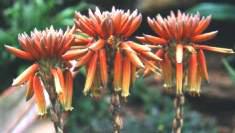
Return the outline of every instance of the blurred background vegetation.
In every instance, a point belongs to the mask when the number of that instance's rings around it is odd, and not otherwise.
[[[208,30],[220,30],[218,37],[209,43],[219,46],[233,48],[235,41],[235,4],[235,0],[193,0],[189,1],[185,0],[96,0],[7,0],[1,0],[0,3],[0,85],[0,93],[9,87],[16,76],[30,64],[28,62],[18,59],[8,53],[4,49],[4,44],[9,44],[18,47],[17,36],[19,33],[26,32],[28,33],[35,28],[40,29],[53,25],[57,28],[65,28],[73,24],[73,17],[75,9],[86,14],[89,7],[93,9],[96,5],[102,10],[109,10],[113,6],[127,10],[128,9],[134,10],[137,7],[143,14],[143,23],[135,35],[140,35],[143,33],[154,34],[147,25],[146,20],[147,15],[152,17],[159,13],[164,16],[169,14],[170,10],[175,11],[179,9],[183,11],[194,13],[199,12],[203,15],[213,15],[213,20]],[[235,98],[234,100],[235,88],[233,83],[235,80],[235,57],[223,58],[223,64],[217,55],[213,54],[208,56],[209,72],[212,76],[210,85],[204,84],[202,88],[205,90],[200,98],[193,98],[189,96],[186,98],[190,101],[186,103],[185,114],[185,125],[183,129],[185,133],[229,133],[235,131]],[[171,131],[171,121],[173,116],[172,95],[164,92],[158,82],[152,77],[145,79],[140,78],[133,88],[131,95],[128,99],[123,114],[126,117],[123,132],[128,133],[132,132],[139,133],[145,132],[150,133],[158,132],[167,133]],[[100,133],[111,131],[111,123],[108,111],[109,105],[109,97],[105,95],[102,99],[97,98],[93,99],[83,96],[81,92],[83,87],[84,76],[80,73],[76,78],[73,102],[75,108],[69,118],[66,128],[67,132],[72,133],[78,132],[85,133],[89,132]],[[230,73],[230,78],[227,78],[227,73]]]

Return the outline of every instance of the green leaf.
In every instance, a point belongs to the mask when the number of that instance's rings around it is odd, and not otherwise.
[[[235,6],[233,5],[227,4],[223,4],[207,3],[203,3],[199,4],[188,10],[188,12],[193,13],[199,12],[201,15],[205,16],[212,15],[213,19],[220,20],[228,20],[232,21],[231,20],[235,21]]]
[[[227,70],[229,74],[233,81],[235,81],[235,70],[231,67],[226,59],[224,59],[222,60],[225,66],[225,67]]]
[[[56,15],[54,21],[55,19],[54,23],[56,24],[60,24],[64,26],[71,25],[73,24],[73,18],[75,11],[82,11],[86,9],[91,7],[91,5],[83,1],[78,4],[78,5],[71,7],[65,9]]]
[[[12,33],[11,35],[10,32],[5,31],[1,29],[0,30],[0,45],[6,44],[15,43],[15,39],[13,35],[12,37]]]

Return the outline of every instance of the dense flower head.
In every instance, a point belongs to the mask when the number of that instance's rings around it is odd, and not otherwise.
[[[20,46],[23,50],[6,45],[4,46],[8,51],[18,57],[23,59],[35,62],[29,67],[13,81],[13,86],[21,85],[23,84],[27,84],[27,88],[26,97],[27,100],[31,98],[35,93],[35,99],[38,106],[39,115],[43,115],[47,112],[46,107],[46,103],[44,95],[47,90],[50,97],[57,97],[53,95],[58,95],[58,98],[58,99],[65,110],[72,110],[71,104],[72,90],[72,75],[69,69],[71,67],[68,60],[64,60],[62,56],[71,46],[73,42],[74,38],[70,29],[68,29],[65,33],[61,29],[56,31],[53,27],[49,27],[42,31],[36,29],[32,32],[30,36],[27,33],[19,34],[18,38]],[[48,87],[52,84],[55,88]],[[49,79],[53,79],[52,81]]]
[[[109,38],[112,35],[126,38],[130,36],[134,32],[135,32],[141,23],[142,19],[142,15],[136,10],[135,11],[131,13],[128,9],[127,13],[120,9],[115,9],[115,7],[113,7],[111,12],[107,11],[101,12],[98,7],[93,13],[89,8],[89,17],[82,15],[78,12],[76,12],[75,17],[75,23],[76,27],[82,31],[90,36],[97,37],[101,37],[99,38],[105,39]]]
[[[113,8],[111,12],[107,11],[102,12],[97,8],[93,13],[90,9],[89,12],[89,17],[82,15],[78,12],[76,12],[75,19],[76,30],[78,33],[75,37],[75,44],[72,49],[63,55],[63,59],[76,59],[78,62],[76,66],[79,68],[85,65],[86,71],[86,81],[84,89],[84,93],[86,94],[91,91],[93,95],[101,88],[106,88],[109,82],[113,82],[112,86],[113,86],[115,91],[121,91],[121,95],[126,98],[129,94],[129,89],[132,83],[135,81],[137,69],[146,67],[147,66],[153,69],[156,67],[151,61],[161,60],[160,58],[153,54],[150,47],[139,44],[128,40],[128,38],[139,26],[143,17],[139,14],[137,10],[131,13],[128,9],[127,13],[122,10]],[[87,35],[84,38],[84,33]]]
[[[164,86],[168,88],[173,87],[176,83],[176,92],[179,94],[183,93],[183,86],[188,87],[190,92],[193,94],[199,95],[200,89],[201,80],[204,79],[208,80],[208,75],[204,50],[207,50],[222,53],[234,53],[232,49],[221,48],[204,45],[203,46],[202,42],[209,40],[215,37],[218,31],[207,32],[209,33],[202,33],[209,25],[211,20],[211,16],[205,17],[200,17],[200,14],[198,13],[194,15],[192,14],[183,13],[179,10],[177,13],[171,12],[171,14],[165,18],[164,18],[159,15],[152,19],[148,18],[148,23],[151,28],[158,36],[145,35],[142,37],[137,37],[140,41],[149,44],[159,45],[162,47],[155,54],[163,59],[163,61],[159,63],[161,67],[164,80]]]

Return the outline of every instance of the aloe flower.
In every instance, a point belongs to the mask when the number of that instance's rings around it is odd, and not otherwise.
[[[136,31],[140,24],[141,24],[142,18],[141,14],[136,10],[132,13],[128,10],[127,12],[117,9],[113,8],[111,12],[106,11],[102,12],[97,8],[93,13],[90,9],[88,17],[77,12],[76,11],[75,18],[76,32],[85,33],[88,37],[86,38],[81,35],[76,35],[75,40],[76,45],[68,52],[62,57],[65,59],[76,59],[78,62],[76,66],[79,68],[85,65],[86,71],[86,77],[87,75],[84,91],[85,95],[90,91],[94,94],[98,88],[106,88],[109,82],[113,83],[114,91],[121,91],[121,95],[126,98],[129,94],[129,89],[132,83],[134,83],[136,76],[136,72],[138,68],[144,68],[146,65],[154,67],[152,61],[160,60],[160,58],[155,55],[151,52],[151,48],[136,43],[127,39]]]
[[[215,37],[218,31],[203,33],[209,25],[211,20],[211,16],[205,17],[200,17],[199,12],[195,15],[184,13],[178,11],[175,15],[172,11],[170,15],[165,18],[159,15],[152,19],[148,18],[148,23],[151,28],[158,36],[146,35],[142,37],[137,37],[140,41],[146,43],[155,45],[159,45],[162,47],[155,53],[164,60],[159,63],[161,67],[164,80],[164,87],[171,88],[176,84],[176,94],[182,94],[183,92],[184,84],[189,88],[190,93],[199,95],[201,82],[202,79],[208,80],[208,73],[204,51],[209,51],[221,53],[234,53],[232,49],[222,48],[209,46],[202,43]]]
[[[34,94],[38,109],[39,115],[43,115],[47,113],[47,110],[45,98],[45,92],[47,91],[51,100],[58,100],[66,111],[72,110],[71,104],[72,98],[72,91],[73,80],[72,75],[70,71],[70,67],[69,60],[64,60],[62,56],[65,52],[69,50],[74,39],[69,28],[65,33],[61,30],[56,30],[52,27],[48,28],[42,31],[38,31],[36,28],[29,36],[25,33],[19,34],[18,38],[20,46],[23,50],[7,45],[4,46],[8,51],[16,56],[16,57],[33,62],[34,63],[30,66],[21,74],[14,80],[12,85],[15,86],[26,84],[27,88],[26,99],[29,100]]]

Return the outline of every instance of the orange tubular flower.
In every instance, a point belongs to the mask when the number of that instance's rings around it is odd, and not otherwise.
[[[151,52],[151,48],[143,45],[138,44],[132,41],[128,41],[128,37],[132,35],[140,25],[142,20],[142,16],[138,12],[137,10],[131,13],[130,13],[129,9],[126,13],[125,11],[113,8],[111,12],[106,11],[102,12],[97,8],[93,13],[90,9],[89,12],[89,17],[82,15],[77,11],[75,15],[75,19],[76,31],[80,32],[87,34],[88,38],[83,37],[80,35],[76,35],[75,40],[76,40],[75,44],[70,51],[63,55],[64,59],[68,58],[71,59],[75,59],[78,61],[77,66],[78,67],[86,66],[87,73],[87,77],[85,85],[84,93],[86,94],[90,91],[95,90],[99,88],[106,88],[109,82],[113,82],[114,90],[117,91],[121,91],[121,95],[126,98],[129,94],[129,88],[135,79],[137,68],[143,68],[151,61],[155,61],[161,59],[155,55]],[[114,81],[108,81],[108,79],[112,79]]]
[[[19,35],[18,38],[20,45],[23,50],[18,49],[7,45],[4,46],[9,52],[20,58],[27,60],[33,61],[35,63],[29,67],[20,75],[14,80],[12,85],[15,86],[27,83],[27,87],[26,98],[28,101],[35,93],[35,99],[38,106],[39,115],[43,115],[46,114],[46,104],[43,90],[46,89],[49,94],[50,98],[54,97],[58,95],[60,99],[58,99],[61,103],[66,111],[72,109],[71,105],[72,89],[72,80],[71,73],[69,70],[70,66],[68,61],[70,60],[68,59],[65,60],[62,56],[65,52],[69,50],[74,39],[74,38],[70,29],[68,29],[64,34],[62,30],[56,30],[52,27],[43,31],[39,31],[36,29],[32,32],[30,36],[25,33]],[[54,89],[50,87],[47,87],[51,85],[56,87]],[[53,81],[49,80],[53,78]]]
[[[200,17],[199,12],[195,15],[188,14],[179,12],[176,14],[172,12],[171,14],[165,18],[163,18],[159,15],[152,19],[148,18],[148,23],[151,28],[159,37],[149,35],[145,35],[142,37],[137,37],[140,41],[145,43],[157,45],[161,46],[160,50],[156,52],[156,55],[163,58],[163,61],[160,63],[163,71],[163,77],[165,82],[164,86],[169,88],[173,86],[174,80],[176,84],[176,90],[177,94],[183,94],[183,85],[185,84],[189,87],[189,91],[194,94],[199,94],[200,90],[201,78],[208,80],[208,75],[205,56],[204,55],[204,50],[222,53],[235,53],[232,49],[213,47],[201,44],[203,42],[211,39],[215,37],[217,33],[217,31],[206,33],[202,33],[209,25],[211,20],[211,16],[205,17]],[[175,70],[171,69],[175,66]],[[188,76],[182,76],[186,74]],[[163,52],[158,52],[161,50]],[[175,76],[172,74],[176,74]]]

